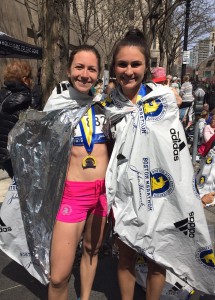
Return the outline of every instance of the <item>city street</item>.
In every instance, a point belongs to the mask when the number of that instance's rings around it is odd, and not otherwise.
[[[35,279],[23,268],[0,251],[0,267],[1,271],[0,278],[0,299],[3,300],[37,300],[35,299],[47,300],[47,288],[41,284]],[[90,299],[95,300],[103,300],[107,299],[112,300],[119,300],[120,298],[119,289],[117,279],[116,267],[117,263],[116,258],[108,257],[100,259]],[[69,299],[76,300],[80,290],[79,268],[75,266],[69,284]],[[145,300],[145,294],[141,288],[137,285],[135,293],[135,300]]]

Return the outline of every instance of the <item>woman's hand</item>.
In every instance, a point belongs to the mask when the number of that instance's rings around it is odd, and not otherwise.
[[[214,201],[215,193],[215,192],[210,192],[212,193],[204,194],[206,195],[202,196],[201,200],[204,208],[207,204],[208,204],[212,203]]]

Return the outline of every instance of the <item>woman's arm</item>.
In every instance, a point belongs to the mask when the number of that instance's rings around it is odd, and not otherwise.
[[[203,135],[205,143],[206,142],[208,142],[210,138],[211,138],[214,133],[214,130],[213,132],[210,125],[206,125],[203,131]]]
[[[205,126],[205,122],[204,121],[200,121],[199,124],[199,137],[202,138],[203,137],[203,133]]]

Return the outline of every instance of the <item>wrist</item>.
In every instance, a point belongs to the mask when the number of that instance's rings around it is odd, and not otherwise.
[[[201,201],[204,206],[206,206],[206,204],[202,199]]]

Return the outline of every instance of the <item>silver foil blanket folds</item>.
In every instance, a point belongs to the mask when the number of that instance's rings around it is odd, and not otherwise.
[[[22,216],[27,242],[33,262],[43,268],[43,273],[47,276],[49,272],[49,255],[52,232],[53,227],[61,199],[65,181],[68,161],[71,149],[73,130],[90,105],[90,103],[86,106],[77,108],[77,106],[70,109],[62,109],[49,112],[39,112],[34,110],[30,110],[23,114],[19,121],[10,133],[9,138],[9,148],[13,166]]]

